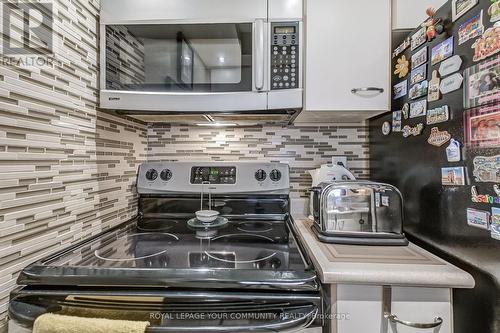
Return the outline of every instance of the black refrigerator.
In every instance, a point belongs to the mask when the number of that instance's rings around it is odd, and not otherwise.
[[[431,20],[400,38],[395,44],[392,73],[392,112],[370,119],[370,147],[371,179],[396,185],[402,192],[405,202],[404,231],[410,240],[448,260],[472,274],[476,281],[475,289],[454,291],[454,327],[456,333],[483,333],[500,332],[500,126],[500,27],[500,3],[488,0],[450,0],[435,12]]]

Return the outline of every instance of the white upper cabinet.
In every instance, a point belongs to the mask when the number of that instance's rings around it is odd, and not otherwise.
[[[437,9],[447,2],[447,0],[393,0],[392,7],[392,17],[393,29],[413,29],[420,25],[423,21],[427,19],[426,10],[429,6]]]
[[[348,113],[359,114],[363,118],[390,110],[391,36],[391,0],[361,0],[357,1],[335,0],[305,0],[306,55],[305,72],[305,106],[301,116],[307,118],[307,113],[314,111],[340,111],[332,114],[332,120],[338,114],[344,116]]]

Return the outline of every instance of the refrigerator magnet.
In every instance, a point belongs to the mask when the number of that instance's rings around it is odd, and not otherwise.
[[[387,121],[385,121],[382,125],[382,131],[383,135],[389,135],[391,131],[391,124]]]
[[[409,62],[404,54],[401,57],[397,59],[397,62],[395,66],[394,74],[397,75],[398,75],[399,78],[405,78],[409,71]]]
[[[412,55],[411,60],[411,68],[413,69],[418,67],[427,62],[427,53],[428,49],[427,46],[425,46]]]
[[[443,77],[453,73],[459,70],[462,64],[462,60],[460,56],[459,55],[455,55],[443,61],[440,65],[439,70],[439,74]]]
[[[470,67],[465,70],[464,73],[464,108],[469,108],[492,103],[498,101],[500,98],[500,84],[498,83],[500,79],[500,54],[490,59]]]
[[[427,81],[423,81],[420,83],[418,83],[412,86],[409,91],[409,98],[411,99],[415,99],[419,98],[428,94],[428,83]]]
[[[394,58],[398,56],[403,52],[411,45],[411,41],[410,37],[408,37],[393,51],[392,58]]]
[[[483,18],[483,9],[480,12],[467,21],[459,25],[458,34],[458,45],[461,45],[471,39],[478,37],[482,35],[484,31]]]
[[[408,83],[407,85],[407,80],[405,80],[393,86],[393,99],[395,100],[407,95],[407,89]]]
[[[500,111],[498,111],[498,106],[493,105],[467,110],[464,114],[464,136],[467,140],[467,145],[471,147],[489,148],[490,147],[500,147]]]
[[[426,121],[427,125],[430,125],[445,122],[449,120],[449,108],[447,105],[443,105],[443,106],[428,110],[427,111],[427,117]]]
[[[422,27],[414,33],[411,37],[411,51],[415,50],[417,48],[421,45],[425,43],[427,39],[426,32],[426,28],[424,27]]]
[[[467,12],[477,4],[479,0],[452,0],[452,20],[453,22],[463,15]]]
[[[445,168],[441,168],[442,184],[442,185],[449,186],[458,186],[465,185],[465,171],[464,167],[443,167]]]
[[[490,225],[491,237],[495,239],[500,240],[500,208],[495,207],[491,207],[491,223]]]
[[[437,34],[442,32],[443,28],[442,24],[438,24],[442,21],[441,20],[440,18],[435,18],[436,11],[433,7],[429,7],[426,11],[428,18],[422,25],[422,26],[426,28],[426,31],[427,41],[432,41],[437,35]]]
[[[427,98],[429,102],[436,101],[440,99],[441,98],[440,87],[440,80],[437,69],[432,72],[432,77],[430,81],[429,82],[428,96]]]
[[[402,130],[403,137],[407,138],[408,137],[413,136],[417,136],[421,134],[424,128],[424,124],[422,123],[420,123],[413,127],[412,127],[408,125],[405,125]]]
[[[479,210],[471,208],[467,208],[467,224],[471,226],[476,227],[487,230],[489,229],[490,213],[491,212]]]
[[[460,142],[452,138],[450,141],[450,143],[446,149],[446,154],[448,163],[449,162],[459,162],[461,159],[461,146]]]
[[[422,81],[426,79],[427,77],[427,66],[425,65],[423,65],[419,67],[412,70],[410,76],[410,84],[413,85]]]
[[[453,36],[449,37],[449,38],[433,47],[431,51],[431,65],[435,65],[448,58],[452,56],[453,54],[453,48],[454,38]]]
[[[409,118],[414,118],[427,115],[426,114],[427,108],[427,99],[422,99],[414,102],[410,104]]]
[[[461,86],[463,81],[463,77],[460,73],[456,73],[452,75],[445,78],[441,80],[440,86],[440,90],[442,94],[447,94],[454,91],[459,89]]]
[[[498,204],[500,204],[500,200],[499,193],[497,193],[497,196],[495,196],[487,194],[478,194],[476,186],[472,186],[471,189],[471,198],[472,202],[477,203]],[[499,187],[497,186],[499,185],[494,185],[494,189],[495,191],[495,186]]]
[[[495,23],[493,27],[489,28],[484,32],[482,36],[475,41],[471,47],[474,51],[473,61],[476,62],[487,58],[499,52],[500,50],[500,28],[499,24]]]
[[[500,183],[500,154],[495,156],[476,156],[473,160],[473,175],[476,182],[487,182]]]
[[[488,14],[490,17],[490,22],[496,22],[496,21],[500,20],[500,2],[496,1],[494,1],[488,9]]]
[[[395,132],[401,132],[402,128],[402,111],[395,111],[393,112],[392,113],[392,131]]]
[[[409,117],[410,104],[409,103],[405,103],[402,108],[402,112],[404,117],[404,119],[408,119]]]
[[[431,129],[431,133],[427,141],[430,144],[437,147],[440,147],[446,143],[451,140],[451,134],[447,131],[439,131],[438,127],[434,127]]]

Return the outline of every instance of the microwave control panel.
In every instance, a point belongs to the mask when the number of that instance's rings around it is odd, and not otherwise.
[[[294,89],[299,87],[299,40],[299,22],[277,22],[271,24],[271,90],[290,89]]]

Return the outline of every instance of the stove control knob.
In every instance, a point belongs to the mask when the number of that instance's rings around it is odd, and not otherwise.
[[[158,172],[154,169],[149,169],[146,173],[145,178],[150,181],[154,181],[158,176]]]
[[[273,169],[270,173],[270,179],[275,182],[280,180],[281,178],[281,172],[279,170],[275,169]]]
[[[258,181],[264,181],[266,179],[267,175],[265,171],[261,169],[260,169],[256,171],[255,175],[255,179]]]
[[[163,169],[160,174],[160,178],[164,181],[168,181],[172,178],[172,174],[171,170],[167,169]]]

